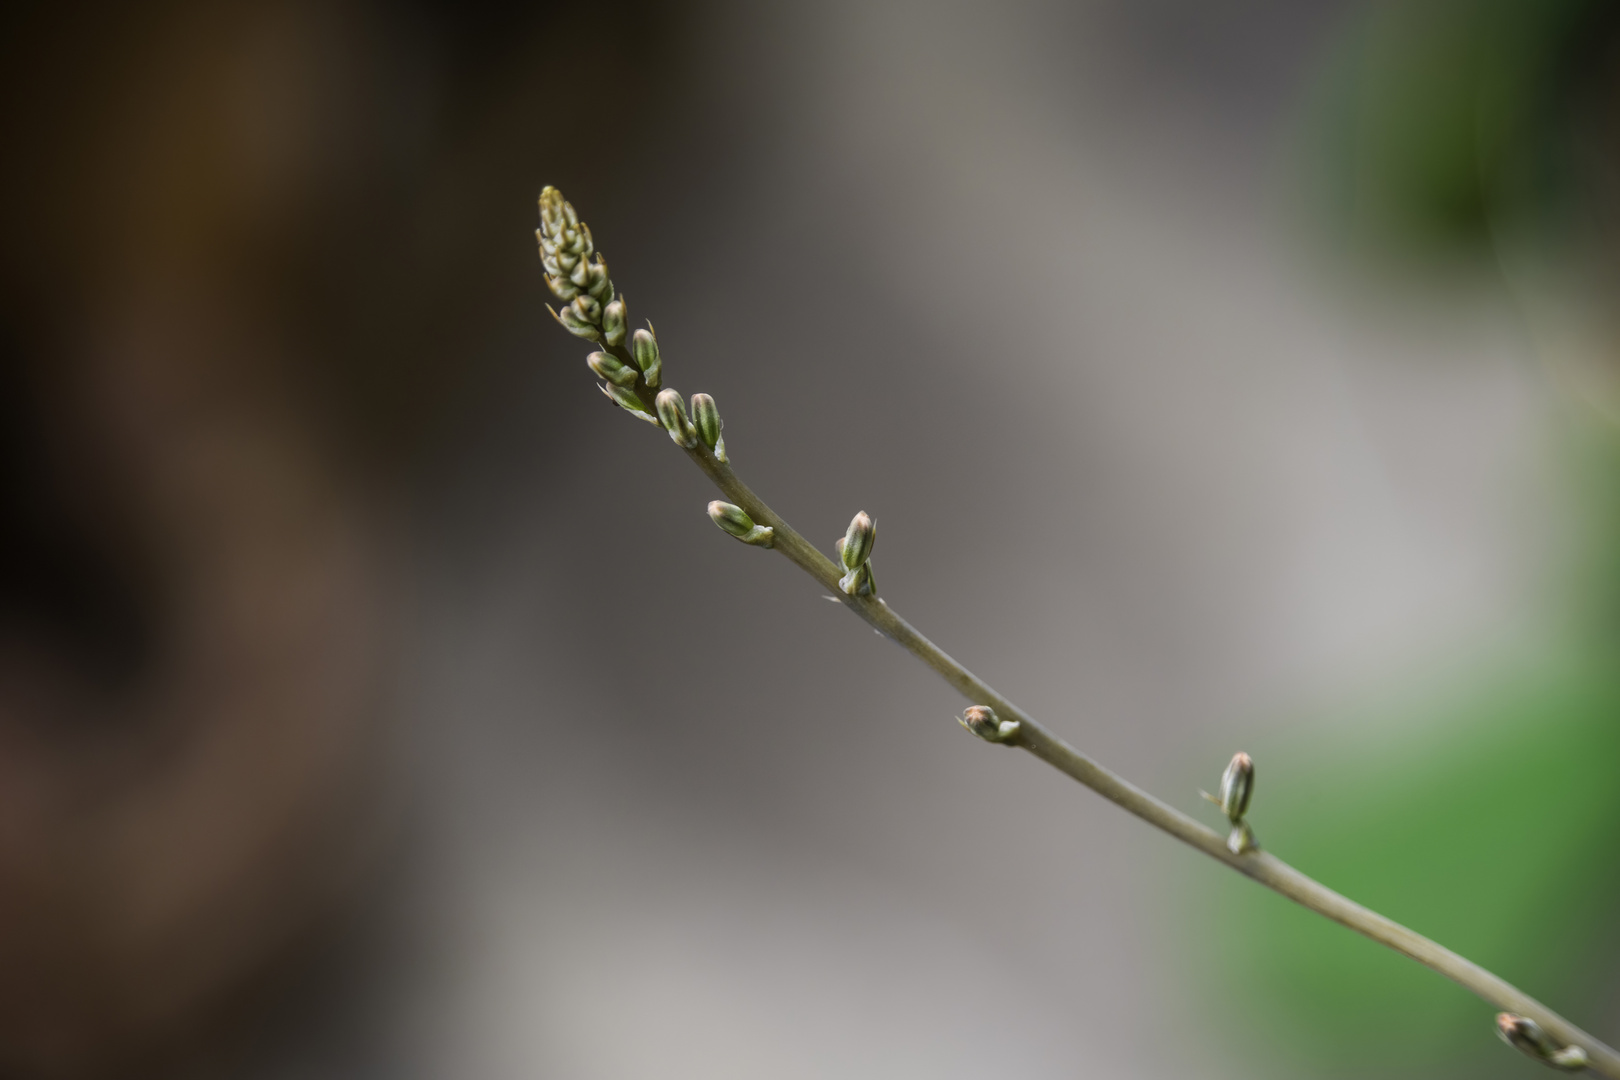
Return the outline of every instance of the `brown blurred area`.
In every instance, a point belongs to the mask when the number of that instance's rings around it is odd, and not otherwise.
[[[0,471],[0,1070],[7,1076],[99,1076],[174,1069],[226,1053],[219,1037],[365,893],[398,815],[387,793],[387,687],[400,645],[399,496],[480,376],[480,324],[503,303],[501,270],[528,253],[519,228],[538,176],[556,146],[592,137],[588,112],[557,106],[586,94],[597,108],[634,116],[658,69],[640,45],[657,20],[634,6],[586,11],[534,4],[180,3],[8,4],[1,36],[0,305]],[[597,140],[597,152],[568,166],[583,178],[624,164],[611,140]],[[612,51],[557,47],[586,28],[613,33]],[[522,180],[494,195],[490,178]]]
[[[1191,810],[1232,749],[1432,655],[1523,632],[1572,514],[1546,463],[1560,404],[1489,252],[1443,286],[1420,280],[1369,300],[1299,254],[1285,158],[1321,79],[1385,3],[1173,0],[553,3],[174,0],[143,5],[18,2],[0,20],[0,1076],[755,1077],[1211,1077],[1252,1075],[1212,1030],[1176,884],[1183,853],[1071,787],[960,735],[951,692],[826,604],[781,561],[737,548],[703,518],[710,492],[661,437],[601,403],[578,345],[550,321],[532,234],[538,188],[556,183],[588,220],[636,320],[656,320],[672,385],[717,396],[738,470],[806,534],[830,542],[860,508],[878,517],[886,595],[949,651],[1126,775]],[[1581,333],[1607,361],[1609,306],[1583,305]],[[1532,223],[1522,266],[1572,266]]]

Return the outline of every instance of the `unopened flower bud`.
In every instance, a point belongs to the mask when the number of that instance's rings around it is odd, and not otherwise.
[[[599,388],[609,399],[637,418],[656,426],[661,426],[657,417],[647,411],[645,406],[637,396],[631,391],[612,384],[598,384]]]
[[[609,346],[619,346],[624,340],[626,332],[627,314],[625,302],[622,296],[605,305],[603,310],[602,323],[604,339]]]
[[[1549,1053],[1550,1045],[1545,1033],[1537,1023],[1530,1018],[1502,1011],[1496,1016],[1497,1033],[1504,1041],[1532,1057],[1543,1058]]]
[[[650,388],[657,389],[660,384],[661,358],[655,335],[649,325],[649,329],[638,329],[631,335],[631,348],[633,357]]]
[[[591,267],[587,260],[580,259],[571,266],[568,275],[569,279],[574,285],[583,289],[589,285],[591,276]]]
[[[691,398],[692,419],[700,438],[715,454],[718,460],[723,462],[727,461],[721,432],[722,424],[714,399],[708,394],[698,393]]]
[[[1021,726],[1018,720],[1001,721],[990,706],[970,706],[959,720],[963,727],[981,738],[994,743],[1008,743],[1016,737]]]
[[[598,301],[587,295],[578,295],[569,306],[574,310],[581,321],[593,325],[599,325],[601,316],[601,306]]]
[[[580,318],[573,305],[563,306],[561,312],[548,308],[559,323],[572,334],[590,340],[597,340],[599,336],[599,331],[594,325]]]
[[[717,526],[729,534],[748,544],[769,548],[774,545],[774,528],[767,526],[759,526],[740,506],[717,500],[708,504],[708,514]]]
[[[617,386],[627,388],[633,386],[638,377],[638,373],[635,368],[624,364],[611,354],[600,351],[590,353],[586,361],[595,374]]]
[[[612,299],[613,291],[605,262],[599,255],[594,263],[588,270],[586,287],[588,292],[600,302],[605,304]]]
[[[846,570],[854,570],[868,561],[875,541],[875,523],[864,511],[856,514],[847,529],[843,544],[839,549],[840,558]]]
[[[697,445],[697,433],[687,418],[683,399],[675,389],[667,388],[658,393],[655,404],[659,418],[669,433],[672,440],[682,447],[689,449]]]
[[[1222,811],[1233,825],[1239,825],[1245,817],[1254,786],[1254,767],[1251,759],[1246,753],[1240,752],[1234,756],[1223,774],[1220,787],[1220,804]]]

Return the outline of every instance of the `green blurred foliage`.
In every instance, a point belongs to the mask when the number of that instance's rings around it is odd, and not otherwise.
[[[1488,660],[1246,745],[1258,768],[1251,818],[1261,843],[1324,883],[1483,964],[1611,1042],[1620,1039],[1620,430],[1577,411],[1569,415],[1565,478],[1581,515],[1581,543],[1545,601],[1554,639]],[[1466,264],[1495,268],[1508,233],[1564,261],[1573,281],[1598,282],[1620,252],[1614,137],[1620,135],[1620,6],[1598,0],[1410,0],[1374,6],[1344,42],[1313,100],[1301,145],[1318,236],[1382,278]],[[1546,1074],[1494,1038],[1490,1007],[1442,977],[1237,877],[1198,869],[1192,946],[1207,960],[1201,992],[1255,1074],[1297,1077],[1510,1077]]]
[[[1533,661],[1485,666],[1448,700],[1372,711],[1361,724],[1310,725],[1251,746],[1259,774],[1252,817],[1262,842],[1309,874],[1485,965],[1584,1024],[1603,1030],[1600,1002],[1613,999],[1620,943],[1620,685],[1612,655],[1570,646]],[[1232,875],[1217,875],[1202,903],[1198,937],[1207,951],[1211,994],[1225,1028],[1279,1049],[1269,1058],[1280,1076],[1515,1076],[1535,1067],[1495,1042],[1488,1006],[1436,974]]]
[[[1503,221],[1529,216],[1542,231],[1564,227],[1581,196],[1580,144],[1585,98],[1590,97],[1605,56],[1591,49],[1593,36],[1606,37],[1613,19],[1602,0],[1411,0],[1375,5],[1345,36],[1315,90],[1297,148],[1312,220],[1334,246],[1382,268],[1443,265],[1492,257],[1493,232]]]

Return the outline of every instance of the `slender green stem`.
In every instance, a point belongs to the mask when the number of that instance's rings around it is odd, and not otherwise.
[[[847,595],[839,586],[841,570],[762,501],[700,441],[686,452],[728,498],[759,524],[774,529],[774,547],[872,626],[914,654],[973,704],[991,707],[1006,725],[997,741],[1024,749],[1138,817],[1278,893],[1438,972],[1505,1012],[1532,1019],[1559,1047],[1546,1048],[1536,1040],[1532,1052],[1544,1057],[1555,1050],[1579,1047],[1586,1055],[1585,1067],[1599,1075],[1620,1080],[1620,1054],[1492,973],[1428,939],[1336,893],[1263,850],[1232,852],[1221,835],[1135,786],[1074,749],[950,657],[874,595]],[[564,264],[575,269],[591,255],[589,232],[574,229],[574,212],[552,187],[542,192],[542,257],[548,260],[548,278],[556,295],[577,295],[578,290],[560,277]],[[582,310],[564,311],[574,331],[603,324],[598,309],[586,303]],[[600,256],[587,277],[604,305],[614,299]],[[635,380],[632,391],[649,414],[656,414],[655,395],[642,376]],[[598,345],[627,367],[638,367],[624,341],[612,347],[603,341]]]
[[[1007,743],[1022,748],[1143,820],[1287,898],[1392,949],[1449,978],[1497,1008],[1535,1020],[1555,1041],[1585,1049],[1590,1072],[1620,1080],[1620,1054],[1495,974],[1411,930],[1344,897],[1263,850],[1232,854],[1224,836],[1135,786],[1066,743],[939,648],[876,596],[848,596],[837,586],[842,570],[783,520],[702,444],[685,451],[727,497],[759,523],[775,529],[775,549],[801,568],[863,620],[911,652],[972,703],[991,706],[1001,718],[1019,721],[1018,733]],[[650,402],[650,396],[638,383],[638,390]]]

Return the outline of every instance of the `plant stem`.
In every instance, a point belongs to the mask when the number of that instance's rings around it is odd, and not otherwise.
[[[837,585],[843,571],[782,519],[701,443],[685,451],[730,501],[741,507],[758,523],[775,529],[775,549],[803,570],[870,625],[908,650],[972,703],[991,706],[1002,719],[1019,721],[1019,732],[1006,744],[1020,747],[1143,820],[1283,896],[1400,953],[1449,978],[1497,1008],[1535,1020],[1555,1041],[1585,1049],[1590,1072],[1620,1080],[1620,1054],[1495,974],[1427,938],[1335,892],[1262,849],[1233,855],[1222,835],[1144,791],[1068,745],[926,638],[877,596],[847,596]],[[650,395],[639,382],[636,391],[651,404]]]

